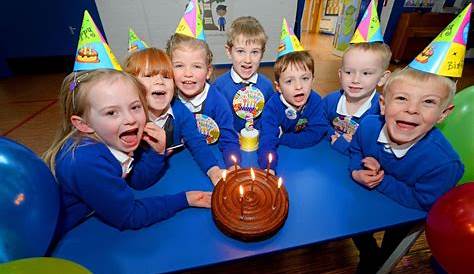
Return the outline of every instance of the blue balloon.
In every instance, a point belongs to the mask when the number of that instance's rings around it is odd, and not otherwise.
[[[51,241],[56,227],[59,210],[59,198],[58,187],[52,174],[44,162],[31,150],[24,146],[4,137],[0,137],[0,263],[21,258],[43,256]]]

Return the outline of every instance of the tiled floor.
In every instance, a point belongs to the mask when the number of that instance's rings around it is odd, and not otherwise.
[[[59,109],[57,101],[57,94],[62,80],[67,73],[24,75],[0,80],[0,135],[8,137],[26,145],[39,154],[43,153],[47,148],[52,140],[59,123]],[[302,273],[345,273],[354,271],[357,260],[357,254],[352,244],[348,239],[335,242],[291,251],[287,253],[266,256],[257,258],[252,264],[251,272],[281,273],[285,272]],[[314,88],[323,96],[339,87],[337,76],[337,71],[340,65],[340,58],[331,54],[332,48],[332,36],[324,35],[304,34],[302,40],[303,45],[310,51],[315,60],[315,79]],[[394,273],[432,273],[429,264],[430,253],[423,234],[415,245],[394,271]],[[465,66],[463,77],[458,82],[459,90],[463,88],[474,84],[474,64],[470,63]],[[249,267],[243,262],[237,262],[226,268],[218,267],[213,270],[220,272],[223,271],[228,272],[232,268],[236,267],[241,272]],[[270,78],[273,78],[272,68],[267,67],[260,70]],[[222,69],[215,71],[216,76],[222,73]],[[279,263],[268,263],[270,261]],[[379,232],[378,237],[382,236]]]

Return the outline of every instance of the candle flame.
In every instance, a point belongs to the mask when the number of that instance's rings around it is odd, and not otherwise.
[[[268,159],[269,163],[271,163],[273,159],[273,156],[270,152],[268,155]]]
[[[240,198],[241,197],[242,199],[244,192],[244,190],[241,184],[239,187]]]
[[[237,161],[237,160],[235,156],[233,155],[231,155],[231,159],[235,164]]]
[[[283,178],[279,177],[278,182],[278,189],[280,189],[282,184],[282,179]]]
[[[222,178],[225,183],[226,180],[227,170],[224,169],[222,173]]]
[[[250,170],[252,181],[256,180],[255,179],[255,174],[253,168],[250,169]]]

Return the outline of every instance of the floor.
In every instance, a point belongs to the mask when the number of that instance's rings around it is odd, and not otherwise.
[[[57,94],[62,80],[67,73],[24,75],[0,80],[0,136],[6,136],[29,147],[38,154],[44,153],[54,136],[59,123],[59,109],[57,101]],[[350,240],[342,240],[329,243],[316,245],[289,251],[237,262],[223,266],[217,266],[207,269],[194,271],[193,273],[216,272],[239,273],[244,271],[248,273],[349,273],[354,272],[357,264],[357,252]],[[338,88],[337,70],[340,64],[340,58],[331,54],[332,48],[332,36],[304,33],[302,42],[306,49],[310,50],[315,60],[315,79],[314,88],[323,96]],[[392,273],[433,273],[429,265],[430,252],[423,234],[417,241],[410,251],[397,266]],[[465,65],[464,74],[470,77],[464,77],[458,81],[458,90],[474,84],[474,63]],[[273,79],[271,67],[262,68],[262,73]],[[214,72],[216,76],[225,71],[221,69]],[[376,237],[380,238],[382,234],[378,233]]]

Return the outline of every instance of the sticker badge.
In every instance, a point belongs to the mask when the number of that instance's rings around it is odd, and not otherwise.
[[[216,122],[211,118],[206,115],[202,114],[195,114],[195,116],[197,124],[198,129],[201,134],[205,136],[207,144],[211,144],[216,143],[220,135],[220,131],[218,126]]]
[[[345,134],[347,134],[354,135],[359,125],[358,123],[351,119],[351,116],[349,116],[339,115],[339,116],[333,119],[332,123],[335,129],[338,133]]]
[[[297,123],[295,127],[295,132],[297,133],[305,129],[308,123],[308,122],[307,118],[300,118]]]
[[[293,120],[297,118],[297,112],[292,108],[289,108],[285,109],[285,114],[288,119]]]
[[[254,118],[259,116],[263,110],[265,102],[265,99],[262,92],[256,87],[252,85],[249,85],[237,91],[233,99],[233,108],[238,117],[245,120],[249,113]]]

